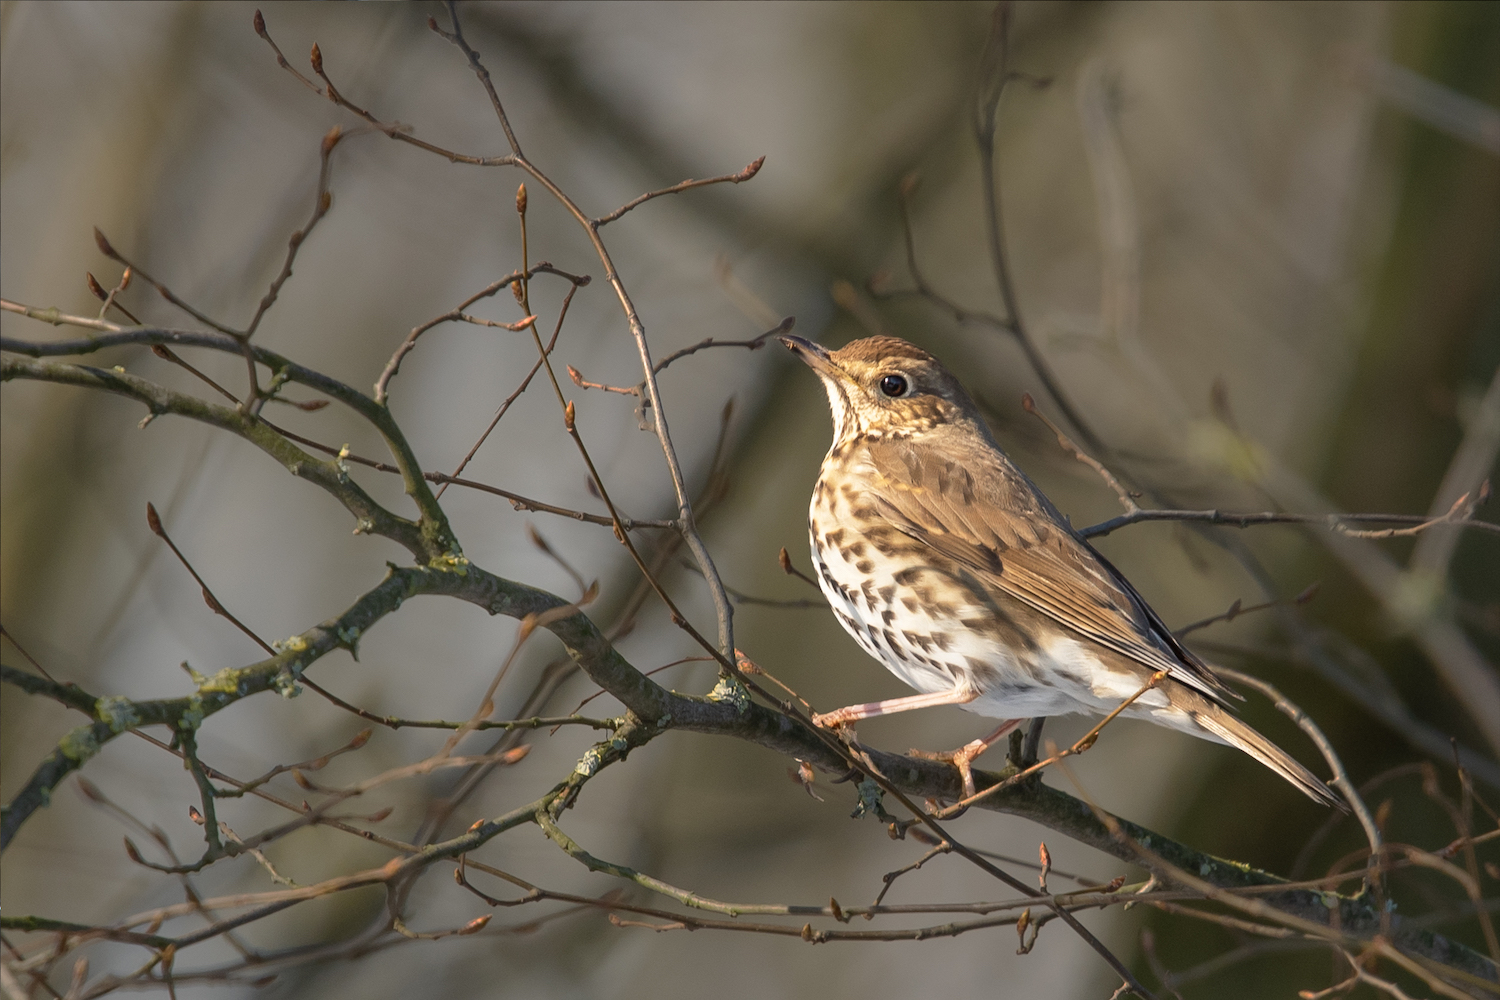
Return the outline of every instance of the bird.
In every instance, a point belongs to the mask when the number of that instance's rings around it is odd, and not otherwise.
[[[1239,718],[1232,701],[1241,699],[1204,661],[1180,642],[1124,576],[1082,536],[998,445],[967,390],[935,357],[902,338],[869,336],[832,351],[799,336],[783,335],[778,340],[820,377],[832,411],[833,438],[814,487],[809,510],[809,538],[816,579],[841,625],[865,651],[918,693],[911,696],[853,705],[812,717],[817,726],[833,729],[859,720],[930,706],[953,705],[1003,722],[992,734],[937,756],[958,766],[966,797],[974,794],[971,761],[1025,718],[1081,713],[1104,716],[1137,694],[1122,714],[1240,749],[1318,802],[1343,807],[1327,785],[1293,757]]]

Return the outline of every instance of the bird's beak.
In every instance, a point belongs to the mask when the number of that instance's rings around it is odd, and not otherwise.
[[[804,338],[792,335],[781,335],[777,339],[790,351],[820,375],[832,375],[838,371],[837,366],[832,361],[828,350],[822,346]]]

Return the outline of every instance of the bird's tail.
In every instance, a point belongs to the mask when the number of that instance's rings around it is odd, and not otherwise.
[[[1290,755],[1229,711],[1204,699],[1206,703],[1195,707],[1193,718],[1202,728],[1231,745],[1243,751],[1277,773],[1313,800],[1348,813],[1349,807],[1325,783]]]

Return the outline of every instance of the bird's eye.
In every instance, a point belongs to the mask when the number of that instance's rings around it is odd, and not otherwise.
[[[908,382],[905,377],[897,374],[889,374],[882,377],[879,383],[879,388],[884,395],[894,398],[905,395],[908,390]]]

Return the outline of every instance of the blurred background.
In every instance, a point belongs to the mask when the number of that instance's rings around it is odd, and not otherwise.
[[[995,133],[1005,236],[1022,318],[1110,461],[1161,506],[1439,513],[1494,469],[1500,411],[1500,4],[1021,3],[1014,10],[1012,66],[1039,79],[1006,90]],[[991,4],[514,4],[461,7],[528,156],[594,215],[653,188],[767,161],[754,181],[655,200],[603,231],[658,356],[708,337],[744,340],[793,315],[798,333],[831,345],[884,329],[938,353],[983,401],[1001,442],[1080,527],[1118,514],[1115,496],[1019,407],[1023,391],[1060,414],[1011,337],[911,296],[899,211],[906,176],[917,259],[930,285],[973,310],[1000,314],[972,121]],[[85,269],[111,288],[120,270],[96,252],[91,227],[203,312],[245,324],[312,204],[322,134],[357,121],[296,83],[251,29],[252,5],[3,3],[0,9],[0,286],[5,298],[92,316]],[[205,673],[257,659],[256,646],[204,607],[191,580],[146,528],[147,500],[226,606],[266,638],[290,636],[342,611],[404,553],[383,540],[353,537],[344,511],[240,441],[179,419],[137,429],[140,407],[95,393],[10,381],[0,397],[0,610],[6,630],[49,671],[97,693],[146,698],[188,693],[182,661]],[[1204,656],[1270,679],[1323,725],[1358,783],[1427,760],[1456,795],[1449,737],[1462,744],[1481,796],[1500,795],[1494,662],[1500,653],[1500,540],[1478,530],[1365,543],[1294,527],[1192,529],[1151,523],[1098,543],[1174,627],[1321,584],[1315,598],[1195,632]],[[1016,956],[1009,927],[936,942],[814,947],[775,937],[617,929],[592,912],[525,929],[525,912],[501,913],[483,934],[282,970],[269,987],[184,987],[178,995],[623,997],[913,994],[1105,997],[1118,982],[1078,938],[1051,926],[1030,955]],[[368,133],[345,140],[333,156],[333,209],[309,241],[257,341],[356,386],[369,386],[408,330],[521,265],[514,171],[460,166]],[[820,779],[818,802],[787,778],[788,761],[747,744],[669,733],[589,785],[566,827],[587,850],[720,900],[863,903],[923,848],[849,816],[854,792]],[[703,527],[726,583],[761,599],[817,596],[777,567],[780,546],[806,568],[806,501],[831,429],[817,380],[775,348],[701,352],[662,375],[668,420],[695,487],[704,486],[728,400],[727,486]],[[1080,781],[1102,805],[1209,852],[1288,874],[1320,874],[1364,843],[1352,820],[1320,832],[1328,815],[1242,754],[1124,721],[1075,764]],[[460,55],[425,27],[439,5],[300,5],[262,4],[270,33],[304,73],[310,44],[349,99],[437,144],[487,156],[506,151],[490,107]],[[467,718],[511,645],[517,626],[452,602],[419,600],[310,675],[368,710],[414,718]],[[68,780],[4,855],[3,911],[90,923],[181,900],[180,884],[128,862],[119,823]],[[392,406],[426,468],[451,472],[536,357],[526,334],[445,325],[424,336],[393,385]],[[1222,928],[1138,908],[1085,918],[1150,983],[1171,969],[1183,997],[1284,996],[1343,978],[1324,950],[1280,951],[1204,968],[1245,943]],[[455,487],[442,498],[467,554],[483,568],[574,598],[578,586],[526,538],[529,524],[603,591],[590,613],[606,624],[625,613],[637,576],[610,533]],[[739,646],[821,709],[904,693],[822,610],[745,604],[736,613]],[[365,724],[308,691],[295,700],[252,698],[214,717],[201,733],[203,759],[240,779],[338,747]],[[565,507],[601,510],[543,385],[521,398],[465,475]],[[630,516],[670,516],[670,487],[656,440],[638,429],[632,398],[567,387],[610,493]],[[86,778],[194,854],[191,776],[144,741],[118,739],[88,765]],[[597,279],[574,299],[556,354],[592,380],[632,386],[640,378],[633,343],[608,285]],[[534,798],[567,772],[593,737],[564,729],[476,788],[450,819],[450,832]],[[74,720],[61,707],[7,689],[0,705],[0,794],[9,799]],[[380,917],[381,893],[370,889],[300,906],[242,933],[254,949],[341,940]],[[1104,882],[1130,868],[1015,817],[970,813],[956,828],[969,844],[1031,859],[1045,838],[1058,867]],[[481,859],[551,887],[596,895],[616,886],[568,860],[529,826],[490,843]],[[1456,833],[1411,766],[1371,790],[1392,839],[1437,849]],[[271,845],[267,855],[298,884],[385,862],[386,851],[316,828]],[[953,748],[986,730],[985,720],[946,708],[864,723],[860,736],[889,750]],[[529,258],[602,277],[581,230],[533,185]],[[435,752],[441,733],[384,730],[322,779],[349,781]],[[458,780],[444,774],[384,788],[359,809],[396,808],[381,828],[406,838]],[[940,858],[896,885],[891,903],[994,897],[957,858]],[[651,600],[619,647],[644,670],[695,652]],[[454,926],[486,910],[434,872],[416,888],[408,916],[424,930]],[[276,418],[305,434],[379,458],[379,440],[336,407],[310,414],[281,407]],[[559,650],[536,637],[500,689],[496,718],[519,712]],[[1401,912],[1438,913],[1460,898],[1449,881],[1411,876],[1394,889]],[[1246,718],[1322,773],[1314,748],[1272,706],[1252,696]],[[242,857],[198,878],[204,896],[272,888],[262,869]],[[141,348],[94,356],[187,391],[199,385]],[[703,632],[713,625],[701,579],[673,563],[667,584]],[[146,323],[190,325],[140,281],[120,300]],[[284,817],[257,801],[232,802],[220,815],[243,834]],[[549,331],[567,285],[540,277],[530,300]],[[689,663],[657,676],[679,690],[705,692],[713,668]],[[91,945],[94,975],[139,963],[139,950]],[[357,469],[355,478],[398,511],[407,511],[394,478]],[[574,675],[545,704],[563,714],[593,689]],[[190,360],[235,386],[243,365],[205,352]],[[7,338],[60,335],[6,312]],[[504,294],[475,311],[507,322],[522,315]],[[206,965],[237,960],[225,942],[194,951]],[[1062,743],[1090,724],[1066,718],[1047,728]],[[1437,927],[1479,948],[1472,920]]]

